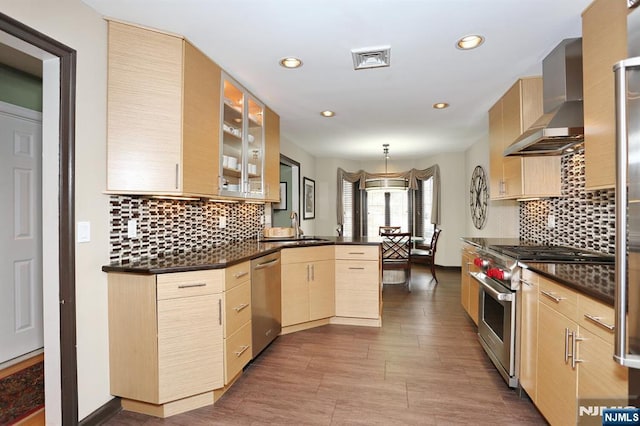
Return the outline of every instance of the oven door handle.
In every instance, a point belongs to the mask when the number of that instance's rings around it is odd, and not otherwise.
[[[499,301],[513,301],[513,293],[510,291],[504,292],[497,289],[491,284],[484,279],[484,276],[479,273],[470,273],[471,276],[479,282],[482,286],[484,291],[490,295],[493,298]]]

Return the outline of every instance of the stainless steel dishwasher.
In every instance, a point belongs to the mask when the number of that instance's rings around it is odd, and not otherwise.
[[[251,296],[252,308],[252,354],[254,358],[272,342],[279,334],[281,330],[281,278],[280,253],[278,252],[251,260],[251,286],[252,292]]]

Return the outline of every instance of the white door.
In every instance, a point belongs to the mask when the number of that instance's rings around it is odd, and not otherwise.
[[[42,224],[41,181],[42,147],[41,113],[35,112],[0,102],[0,225],[0,298],[0,363],[43,347],[42,266]]]

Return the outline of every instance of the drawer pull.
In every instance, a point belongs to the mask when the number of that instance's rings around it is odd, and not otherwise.
[[[586,319],[608,330],[609,331],[613,331],[615,330],[615,326],[603,322],[600,317],[595,316],[588,314],[585,313],[584,316]]]
[[[241,347],[239,351],[234,352],[234,354],[237,356],[235,357],[239,357],[251,346],[245,345]]]
[[[533,283],[523,279],[520,279],[520,282],[528,286],[532,286],[534,285]]]
[[[238,279],[249,274],[249,272],[245,271],[244,272],[240,272],[233,275],[235,279]]]
[[[234,307],[234,310],[237,312],[243,311],[242,310],[249,306],[249,304],[244,304],[244,303]]]
[[[350,252],[347,254],[356,255],[363,255],[366,253],[364,252]]]
[[[354,270],[363,270],[366,268],[362,267],[350,267],[347,269]]]
[[[178,286],[179,289],[191,288],[200,287],[205,287],[206,285],[206,283],[195,283],[193,284],[183,284]]]
[[[556,303],[558,303],[567,298],[561,297],[555,296],[555,295],[549,292],[542,290],[540,290],[541,293],[547,297],[552,300]]]

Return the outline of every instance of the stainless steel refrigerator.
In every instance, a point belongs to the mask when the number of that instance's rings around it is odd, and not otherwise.
[[[640,10],[634,10],[628,15],[628,48],[629,58],[619,62],[614,66],[616,101],[616,274],[616,332],[614,358],[620,364],[629,367],[629,403],[640,408]]]

